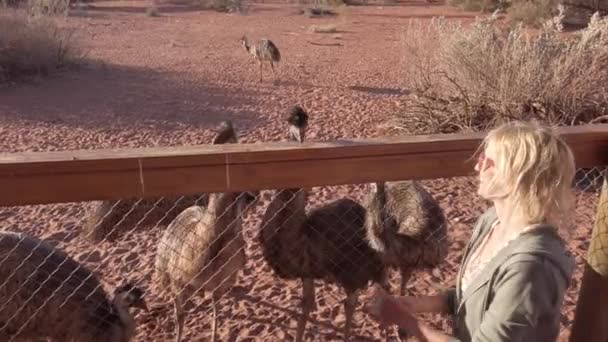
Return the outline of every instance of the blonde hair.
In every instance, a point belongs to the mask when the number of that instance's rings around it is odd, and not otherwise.
[[[489,187],[493,196],[507,199],[512,211],[522,216],[529,224],[548,223],[560,230],[568,227],[568,220],[574,201],[572,186],[575,170],[575,163],[572,151],[562,138],[550,129],[537,123],[530,122],[512,121],[504,124],[490,131],[485,138],[481,147],[491,155],[495,165],[495,173]]]

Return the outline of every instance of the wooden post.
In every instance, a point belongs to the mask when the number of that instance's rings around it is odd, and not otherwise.
[[[590,244],[585,264],[583,276],[573,324],[569,342],[608,342],[608,182],[605,176],[599,201]]]

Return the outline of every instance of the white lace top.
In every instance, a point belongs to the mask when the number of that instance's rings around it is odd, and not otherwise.
[[[486,247],[487,244],[494,232],[495,228],[500,222],[497,219],[490,228],[490,232],[486,235],[480,245],[474,250],[466,264],[464,265],[464,269],[461,281],[461,286],[462,292],[465,292],[467,288],[475,278],[496,255],[512,241],[522,233],[532,228],[537,225],[527,226],[519,232],[512,235],[496,246],[490,253],[486,253],[483,258],[481,258],[482,252]]]
[[[482,260],[479,256],[489,240],[489,239],[494,231],[494,229],[499,222],[497,219],[492,225],[488,234],[484,238],[480,245],[474,250],[468,261],[464,266],[463,274],[461,280],[461,286],[462,292],[465,292],[470,282],[484,267],[488,262],[492,259],[493,255],[487,255],[487,257]],[[497,250],[495,250],[492,254],[496,254]]]

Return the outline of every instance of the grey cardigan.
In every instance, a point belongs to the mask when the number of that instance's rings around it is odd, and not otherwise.
[[[551,226],[542,225],[533,230],[521,234],[496,255],[474,279],[463,294],[460,285],[463,268],[471,253],[484,238],[492,224],[497,218],[495,208],[490,208],[477,221],[469,243],[465,249],[455,286],[448,291],[447,299],[450,312],[453,318],[453,341],[495,342],[508,341],[519,341],[554,342],[558,337],[560,311],[565,292],[569,285],[574,266],[574,259],[568,255],[563,242]]]

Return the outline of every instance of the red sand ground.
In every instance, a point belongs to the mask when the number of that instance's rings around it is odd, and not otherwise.
[[[229,15],[174,5],[160,6],[161,17],[147,17],[144,13],[146,3],[139,1],[96,2],[79,16],[68,18],[64,25],[74,28],[92,62],[77,70],[33,83],[2,89],[0,93],[0,148],[1,152],[190,145],[210,142],[212,128],[222,119],[232,119],[245,143],[283,140],[284,133],[283,115],[289,106],[300,104],[311,113],[309,140],[324,140],[360,138],[392,134],[379,128],[399,107],[399,100],[406,96],[403,81],[400,32],[410,18],[428,19],[437,15],[468,20],[473,16],[448,7],[412,1],[389,7],[352,7],[336,18],[312,19],[298,14],[296,5],[255,4],[248,15]],[[139,230],[113,243],[90,244],[81,233],[81,221],[88,203],[6,208],[0,210],[1,228],[26,232],[49,240],[99,272],[110,287],[125,278],[141,280],[148,291],[148,301],[158,310],[137,314],[138,330],[137,341],[159,341],[173,339],[173,306],[157,289],[151,276],[156,242],[162,232],[160,228]],[[225,341],[280,341],[293,338],[300,300],[300,283],[277,280],[264,262],[254,237],[263,207],[259,205],[255,212],[248,214],[245,228],[249,261],[233,292],[220,303],[219,335]],[[431,293],[453,282],[461,254],[475,219],[487,205],[475,197],[475,180],[471,178],[423,181],[440,202],[449,217],[450,256],[435,272],[415,274],[407,287],[412,294]],[[577,230],[568,243],[578,262],[575,278],[565,300],[561,339],[565,340],[572,321],[574,304],[579,286],[584,252],[587,248],[597,200],[595,192],[578,195]],[[340,340],[343,322],[342,291],[317,281],[317,306],[305,336],[311,340]],[[265,70],[266,80],[259,84],[256,64],[237,42],[244,33],[251,38],[269,37],[278,45],[283,57],[280,67],[280,83],[273,86],[269,69]],[[185,341],[203,341],[208,335],[210,313],[208,299],[196,301],[200,306],[188,314]],[[365,341],[380,340],[379,327],[359,307],[356,316],[355,340]],[[359,186],[318,188],[311,198],[311,205],[317,205],[337,196],[360,198]],[[308,33],[310,24],[338,24],[337,34]],[[436,317],[425,317],[430,323],[447,328],[447,322]]]

